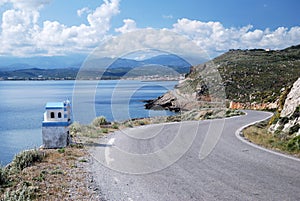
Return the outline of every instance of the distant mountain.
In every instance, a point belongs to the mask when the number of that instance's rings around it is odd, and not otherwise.
[[[79,68],[82,64],[86,58],[86,55],[70,55],[68,56],[54,56],[50,57],[44,56],[24,58],[12,57],[0,57],[0,70],[15,70],[31,68],[54,69],[71,67],[74,68]],[[127,68],[133,68],[142,66],[148,64],[157,64],[172,67],[176,67],[189,68],[190,64],[183,59],[175,55],[171,54],[166,55],[161,55],[157,56],[144,60],[138,60],[122,58],[119,58],[114,61],[113,59],[109,58],[105,58],[89,59],[89,64],[94,64],[95,68],[103,63],[106,64],[110,62],[114,62],[108,68],[118,68],[122,67]]]
[[[108,67],[109,69],[122,68],[131,68],[131,69],[136,67],[144,65],[143,64],[143,62],[130,59],[119,58],[117,59]]]
[[[179,74],[185,74],[189,72],[191,65],[187,62],[181,58],[175,55],[169,54],[167,55],[161,55],[153,57],[148,59],[142,60],[137,60],[125,58],[112,59],[110,58],[91,58],[86,61],[84,67],[80,69],[80,79],[93,79],[94,75],[102,76],[102,79],[117,79],[124,76],[127,78],[129,77],[150,76],[158,75],[159,76],[163,76],[168,75],[175,76]]]
[[[5,80],[43,80],[62,79],[75,79],[77,74],[78,70],[77,68],[71,68],[51,69],[47,69],[32,68],[28,69],[13,70],[7,71],[0,71],[0,78],[4,79]]]
[[[13,63],[15,64],[11,64],[5,67],[0,68],[0,71],[12,71],[21,69],[25,69],[36,68],[36,66],[31,65],[24,63]]]
[[[72,55],[64,56],[49,56],[25,57],[26,58],[18,57],[3,57],[5,56],[0,57],[0,71],[7,71],[24,69],[31,68],[55,69],[62,68],[69,68],[67,67],[79,68],[86,57],[86,55],[76,54]]]
[[[62,78],[75,79],[78,71],[80,70],[81,79],[94,79],[98,76],[104,79],[117,79],[125,75],[134,77],[139,76],[163,75],[170,74],[174,75],[176,72],[180,74],[188,73],[191,65],[181,58],[175,55],[170,54],[166,55],[161,55],[143,60],[138,60],[123,58],[114,59],[108,58],[90,58],[86,60],[82,68],[80,68],[84,61],[83,57],[73,58],[72,56],[66,57],[44,57],[22,58],[18,58],[12,61],[11,58],[0,58],[0,65],[5,66],[0,69],[0,78],[5,79],[11,78],[16,79],[34,79],[41,78],[46,79]],[[4,65],[5,64],[10,63],[14,61],[19,63]]]
[[[114,59],[106,58],[93,59],[89,60],[87,65],[88,65],[92,66],[88,68],[97,68],[110,69],[123,68],[127,68],[131,69],[144,66],[147,65],[157,65],[180,69],[181,72],[188,73],[189,69],[191,66],[188,62],[181,58],[175,55],[171,54],[167,54],[165,55],[161,55],[153,57],[148,59],[142,60],[138,60],[123,58],[119,58],[115,60]]]
[[[188,62],[181,58],[173,54],[167,54],[165,55],[160,55],[144,60],[143,62],[147,64],[158,64],[171,67],[177,67],[179,66],[183,68],[190,68],[191,66]]]

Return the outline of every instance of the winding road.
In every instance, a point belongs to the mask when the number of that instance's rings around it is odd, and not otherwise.
[[[114,133],[107,138],[103,139],[94,147],[90,149],[93,160],[92,168],[95,180],[100,188],[100,200],[155,201],[174,201],[203,200],[207,201],[214,200],[281,200],[289,200],[293,201],[300,200],[300,160],[267,151],[245,142],[238,138],[236,134],[241,127],[269,117],[270,113],[254,111],[247,111],[247,115],[220,120],[191,121],[187,122],[151,125],[128,129]]]

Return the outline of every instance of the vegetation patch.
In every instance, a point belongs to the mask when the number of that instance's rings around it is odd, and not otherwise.
[[[78,143],[82,146],[85,144],[93,144],[96,139],[104,136],[111,132],[115,131],[119,129],[120,124],[116,122],[110,123],[112,122],[108,122],[104,116],[100,116],[100,117],[95,118],[91,124],[86,125],[75,122],[70,126],[70,134],[72,138],[76,139],[80,139],[80,143]]]
[[[6,185],[8,181],[8,176],[7,169],[4,167],[0,167],[0,186]]]
[[[300,150],[300,136],[297,136],[291,139],[287,142],[287,149],[291,152],[299,152]]]
[[[45,153],[39,150],[31,150],[27,151],[24,151],[20,153],[15,156],[12,162],[12,167],[13,167],[20,171],[27,167],[28,167],[32,165],[36,162],[41,162],[45,156]]]
[[[59,154],[60,153],[65,153],[65,148],[61,148],[57,150]]]
[[[263,147],[277,151],[296,156],[296,157],[300,157],[300,136],[295,136],[293,135],[289,136],[281,135],[280,133],[276,133],[276,132],[273,134],[268,131],[269,127],[268,123],[266,120],[265,122],[256,124],[252,126],[250,126],[244,129],[243,132],[244,137],[248,139],[249,141],[259,145]]]
[[[100,127],[104,125],[107,125],[108,123],[105,117],[104,116],[100,116],[100,117],[95,118],[92,123],[92,125],[94,125],[96,127]]]
[[[258,49],[248,50],[232,50],[212,60],[217,67],[218,65],[218,70],[224,82],[227,98],[236,102],[259,102],[257,103],[275,102],[280,96],[279,107],[280,111],[283,107],[284,101],[294,82],[298,79],[300,72],[300,45],[277,51],[266,51]],[[197,73],[201,75],[201,72]],[[281,94],[284,88],[283,94]]]
[[[276,111],[269,121],[269,125],[275,124],[279,121],[280,117],[280,112]]]
[[[87,154],[83,146],[73,146],[64,148],[64,152],[60,153],[57,151],[63,149],[32,150],[21,153],[17,155],[12,163],[5,168],[0,168],[0,200],[7,201],[48,200],[88,200],[93,199],[93,194],[92,189],[89,190],[90,183],[88,173],[83,168],[87,163],[80,162],[80,160],[87,160],[81,158],[86,157]]]

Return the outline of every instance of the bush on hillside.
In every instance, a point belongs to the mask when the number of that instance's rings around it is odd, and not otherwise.
[[[6,184],[8,180],[8,176],[6,168],[2,167],[0,167],[0,186],[5,185]]]
[[[102,116],[95,118],[92,123],[94,126],[99,127],[104,126],[102,125],[106,125],[109,123],[105,120],[107,119],[103,116]]]
[[[21,171],[22,170],[27,167],[31,166],[32,165],[36,162],[38,162],[42,161],[45,156],[41,151],[35,150],[28,150],[20,153],[15,156],[12,163],[12,167],[16,168],[16,169]]]
[[[297,136],[289,140],[287,144],[287,149],[290,151],[299,151],[300,149],[300,135],[298,136]]]

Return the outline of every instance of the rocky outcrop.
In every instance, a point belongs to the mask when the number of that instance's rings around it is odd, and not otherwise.
[[[293,85],[292,89],[291,90],[287,96],[283,109],[281,112],[281,117],[291,116],[299,105],[300,105],[300,77]]]
[[[189,111],[193,109],[206,108],[225,108],[225,90],[223,84],[222,86],[221,78],[215,68],[213,68],[211,63],[205,63],[191,68],[190,72],[185,79],[180,81],[178,85],[175,86],[174,90],[170,91],[154,100],[146,101],[148,103],[144,106],[148,109],[165,109],[173,111]]]
[[[279,134],[284,137],[289,136],[293,136],[293,135],[297,136],[300,135],[300,77],[293,85],[293,86],[286,99],[282,110],[280,114],[276,119],[275,115],[275,119],[269,129],[272,133],[276,133]]]
[[[232,109],[243,109],[260,110],[273,110],[278,108],[278,101],[277,101],[273,103],[263,103],[251,102],[253,103],[248,102],[244,103],[231,101],[229,104],[229,108]]]
[[[170,91],[163,95],[153,100],[145,101],[147,102],[145,105],[146,109],[163,110],[168,110],[176,112],[190,110],[196,108],[197,106],[196,96],[195,93],[190,94],[186,93],[182,93],[177,89]]]
[[[180,107],[177,103],[177,99],[176,98],[172,93],[171,91],[170,91],[165,94],[155,99],[151,100],[147,100],[145,106],[146,109],[161,110],[168,110],[177,112],[180,111]]]

